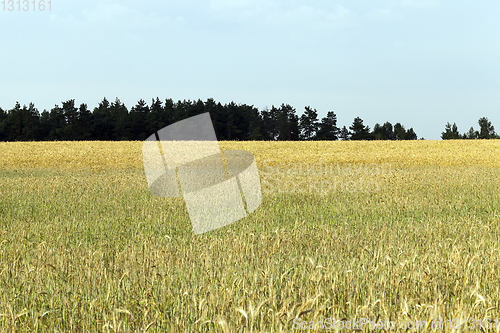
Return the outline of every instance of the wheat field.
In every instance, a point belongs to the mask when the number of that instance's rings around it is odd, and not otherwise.
[[[0,143],[0,331],[11,332],[279,332],[348,331],[346,325],[367,320],[375,324],[350,327],[363,332],[382,330],[375,323],[395,322],[395,331],[409,330],[418,332],[485,331],[500,332],[500,244],[500,140],[451,140],[447,141],[309,142],[219,142],[221,149],[244,149],[255,155],[261,179],[263,201],[261,206],[246,218],[220,229],[200,235],[193,234],[185,204],[180,198],[159,198],[150,194],[143,169],[142,142],[30,142]],[[330,330],[325,325],[336,322]]]

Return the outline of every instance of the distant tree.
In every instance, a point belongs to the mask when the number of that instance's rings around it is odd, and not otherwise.
[[[113,140],[114,125],[112,121],[111,110],[109,101],[104,97],[98,106],[94,108],[93,113],[93,120],[92,133],[93,137],[97,140]]]
[[[479,128],[480,126],[479,133],[479,139],[491,139],[498,138],[498,137],[495,132],[494,127],[491,123],[486,117],[483,117],[478,120]]]
[[[39,113],[31,102],[28,108],[25,104],[21,109],[19,102],[17,102],[13,109],[3,112],[1,116],[4,119],[0,121],[0,128],[2,140],[9,141],[31,141],[36,139],[36,134],[39,124]]]
[[[468,132],[463,134],[462,138],[465,139],[478,139],[479,137],[479,132],[473,129],[475,128],[471,127]]]
[[[47,138],[52,141],[57,140],[64,140],[64,134],[66,123],[64,112],[62,108],[56,105],[51,110],[49,115],[50,131]]]
[[[350,139],[353,140],[370,140],[373,138],[370,132],[370,130],[369,126],[364,126],[363,121],[360,117],[356,117],[353,122],[353,123],[349,128],[351,131],[351,135]]]
[[[114,101],[110,106],[110,118],[113,125],[113,129],[112,136],[113,140],[129,140],[131,137],[131,126],[129,117],[129,113],[127,107],[122,103],[118,97]],[[160,105],[161,108],[161,102]]]
[[[395,140],[396,136],[393,130],[393,126],[390,122],[386,122],[382,125],[378,124],[375,124],[373,131],[373,136],[375,140]]]
[[[218,140],[339,140],[395,140],[417,139],[417,135],[411,127],[408,131],[399,122],[393,127],[391,123],[375,124],[373,131],[363,124],[363,120],[357,116],[349,129],[344,126],[341,131],[337,126],[337,115],[331,110],[319,122],[317,110],[307,106],[299,118],[294,107],[284,103],[279,107],[266,108],[260,111],[252,105],[231,103],[223,105],[210,98],[206,102],[186,100],[175,102],[171,99],[163,101],[156,97],[149,107],[142,98],[130,111],[117,97],[112,104],[105,97],[91,112],[83,102],[77,109],[74,98],[63,102],[61,108],[57,105],[49,111],[45,110],[40,114],[32,103],[22,106],[18,102],[13,109],[6,111],[0,108],[0,141],[29,140],[144,140],[154,132],[174,123],[209,111]],[[489,138],[498,137],[487,117],[479,120],[481,132],[470,130],[462,138]],[[459,130],[450,126],[449,131],[456,134]]]
[[[198,99],[197,101],[192,104],[188,110],[188,117],[192,117],[206,112],[205,109],[205,105],[201,99]]]
[[[411,128],[406,131],[405,140],[417,140],[418,136],[417,135],[414,131],[413,128]]]
[[[292,107],[290,107],[291,112],[289,114],[289,118],[288,116],[289,122],[289,131],[290,129],[289,140],[295,141],[300,140],[300,119],[298,115],[296,113],[296,109]]]
[[[174,123],[185,119],[189,117],[190,110],[192,106],[192,102],[189,100],[182,100],[184,101],[179,100],[176,104],[175,106],[174,115]]]
[[[39,124],[40,118],[40,114],[36,107],[31,102],[27,108],[24,104],[22,111],[23,113],[23,126],[22,139],[25,141],[32,141],[37,139],[37,135]]]
[[[372,134],[373,134],[374,141],[375,140],[385,140],[384,136],[382,132],[382,126],[378,123],[377,122],[374,126]]]
[[[343,126],[343,127],[340,131],[340,132],[339,136],[341,140],[345,141],[350,140],[351,134],[347,128],[345,127],[347,126]]]
[[[153,131],[155,132],[161,129],[167,125],[167,122],[165,118],[163,107],[163,103],[157,96],[156,100],[152,98],[152,102],[150,107],[149,108],[150,111],[147,116],[148,127]]]
[[[394,125],[394,129],[395,139],[398,140],[405,140],[406,138],[406,131],[404,127],[401,123],[400,124],[399,122]]]
[[[72,99],[62,103],[62,112],[63,112],[66,125],[63,131],[63,140],[76,140],[78,136],[77,130],[78,122],[78,110],[75,106],[75,101],[76,100]]]
[[[224,131],[223,130],[224,135],[227,140],[237,140],[240,136],[240,131],[238,127],[238,113],[239,109],[237,104],[232,101],[231,103],[224,105],[223,109],[223,113],[225,121],[224,122],[225,126],[223,127]]]
[[[300,133],[302,139],[309,140],[315,137],[320,125],[319,123],[317,110],[313,109],[309,106],[306,106],[304,112],[301,116],[299,125]]]
[[[4,124],[6,141],[17,141],[22,140],[23,120],[23,114],[21,106],[17,101],[13,109],[8,110],[6,119],[4,120]]]
[[[249,135],[247,139],[248,140],[263,140],[262,131],[263,124],[261,116],[257,107],[251,106],[251,114],[249,130]]]
[[[258,109],[252,105],[240,104],[239,108],[237,120],[237,126],[239,129],[239,135],[238,140],[259,140],[262,138],[260,129],[261,125],[261,120]]]
[[[37,140],[45,141],[50,139],[49,135],[51,131],[51,127],[50,112],[46,110],[45,110],[41,113],[39,125],[37,133]]]
[[[209,112],[218,140],[227,140],[226,131],[225,113],[224,106],[220,102],[216,103],[214,99],[210,98],[205,103],[205,108],[206,112]],[[164,107],[167,108],[167,103]]]
[[[221,118],[219,122],[221,125],[217,126],[220,128],[221,138],[227,140],[247,140],[252,135],[255,137],[260,137],[260,122],[261,120],[257,109],[252,106],[244,104],[238,104],[232,102],[223,106],[221,110],[222,112],[219,118]],[[212,113],[217,110],[217,106],[210,102],[205,109],[210,109]]]
[[[88,140],[95,139],[92,134],[93,122],[93,116],[92,112],[88,108],[86,103],[82,103],[78,109],[77,134],[77,140]]]
[[[224,112],[226,119],[226,134],[229,140],[240,140],[242,135],[241,126],[240,122],[241,118],[239,114],[239,106],[233,100],[228,104],[224,104]]]
[[[278,123],[278,109],[273,106],[269,110],[267,107],[261,111],[262,123],[262,128],[261,133],[264,139],[273,141],[277,139],[279,134]]]
[[[283,141],[295,141],[300,139],[300,121],[295,108],[288,104],[283,103],[277,111],[278,140]]]
[[[163,114],[162,118],[163,120],[166,124],[166,126],[170,125],[174,123],[175,102],[170,98],[171,99],[166,99],[164,105],[163,110]],[[208,104],[208,99],[207,102]],[[213,117],[212,120],[214,119]]]
[[[320,121],[319,128],[316,138],[319,140],[338,140],[340,132],[339,128],[337,126],[337,116],[333,111],[329,111],[326,117],[322,118],[321,123]]]
[[[461,137],[457,127],[455,123],[452,125],[448,122],[445,126],[445,131],[441,133],[441,138],[444,140],[456,139],[460,139]]]
[[[6,139],[6,135],[5,130],[6,126],[5,121],[7,117],[7,113],[1,108],[0,109],[0,141],[5,141]]]
[[[389,122],[387,121],[383,126],[383,131],[386,138],[386,139],[391,140],[396,140],[397,138],[393,125]]]
[[[137,104],[130,110],[129,117],[130,121],[131,137],[132,140],[138,140],[142,141],[149,137],[152,133],[148,125],[147,119],[148,119],[149,108],[145,101],[142,99],[137,102]],[[178,120],[185,119],[183,118]]]

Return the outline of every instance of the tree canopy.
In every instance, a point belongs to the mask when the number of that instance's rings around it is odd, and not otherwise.
[[[319,119],[318,111],[310,106],[305,107],[303,113],[299,115],[294,107],[286,103],[261,110],[251,105],[232,102],[224,105],[210,98],[205,101],[199,100],[180,100],[176,102],[172,99],[162,100],[156,96],[149,103],[142,99],[129,109],[118,97],[112,102],[105,98],[91,110],[86,103],[77,105],[74,99],[67,100],[49,110],[44,110],[40,113],[33,103],[22,106],[18,101],[11,110],[0,109],[0,141],[91,140],[144,140],[153,133],[173,123],[209,111],[218,140],[276,140],[281,141],[314,140],[412,140],[417,138],[412,128],[405,130],[404,126],[398,123],[393,126],[389,121],[381,125],[375,124],[373,131],[357,116],[350,127],[339,127],[337,116],[334,111],[328,111],[325,117]],[[481,130],[474,135],[480,138],[494,136],[494,128],[486,118],[480,121]]]
[[[478,121],[479,131],[471,127],[468,132],[461,135],[455,122],[452,126],[449,122],[445,125],[445,130],[441,133],[441,137],[443,140],[458,139],[496,139],[500,138],[500,136],[496,134],[494,127],[491,122],[485,117],[481,117]]]

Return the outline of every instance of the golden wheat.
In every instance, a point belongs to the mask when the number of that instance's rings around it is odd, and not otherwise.
[[[260,172],[264,195],[262,206],[248,217],[221,229],[198,236],[193,235],[185,205],[180,198],[158,198],[149,194],[142,164],[142,142],[58,142],[0,143],[0,330],[21,332],[44,331],[92,332],[290,332],[299,323],[309,325],[328,318],[351,320],[366,318],[374,321],[423,322],[428,326],[419,331],[477,330],[479,319],[485,330],[486,320],[497,320],[494,331],[500,332],[500,291],[498,287],[500,223],[500,140],[377,142],[220,142],[221,149],[245,149],[255,155]],[[318,196],[323,181],[339,186]],[[360,181],[375,183],[377,187],[365,192]],[[440,319],[447,325],[439,329],[431,325]]]
[[[395,167],[428,165],[441,166],[465,166],[469,165],[500,166],[500,140],[448,140],[446,141],[368,141],[336,142],[324,141],[302,142],[220,142],[221,149],[241,149],[250,151],[254,154],[259,165],[266,163],[270,165],[277,164],[305,163],[309,164],[320,163],[330,164],[341,163],[388,163]],[[2,155],[0,162],[0,169],[25,168],[64,168],[69,169],[90,167],[105,168],[142,168],[142,142],[136,141],[108,142],[110,141],[72,142],[62,142],[30,142],[0,143],[0,151]]]

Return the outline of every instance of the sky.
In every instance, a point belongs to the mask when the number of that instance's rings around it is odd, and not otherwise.
[[[333,110],[337,115],[339,125],[349,127],[358,115],[371,128],[377,123],[402,123],[406,128],[413,127],[419,138],[438,140],[447,122],[456,123],[461,134],[473,126],[477,130],[479,117],[487,117],[500,134],[500,1],[405,0],[340,1],[324,0],[150,0],[138,1],[90,0],[52,0],[49,8],[24,11],[23,4],[0,4],[0,105],[5,110],[13,108],[17,100],[21,105],[33,102],[40,112],[70,99],[93,108],[105,97],[112,102],[118,97],[129,109],[142,99],[150,103],[152,98],[180,100],[214,99],[223,104],[232,102],[253,105],[260,110],[285,103],[295,107],[299,116],[308,105],[317,110],[320,118]]]

